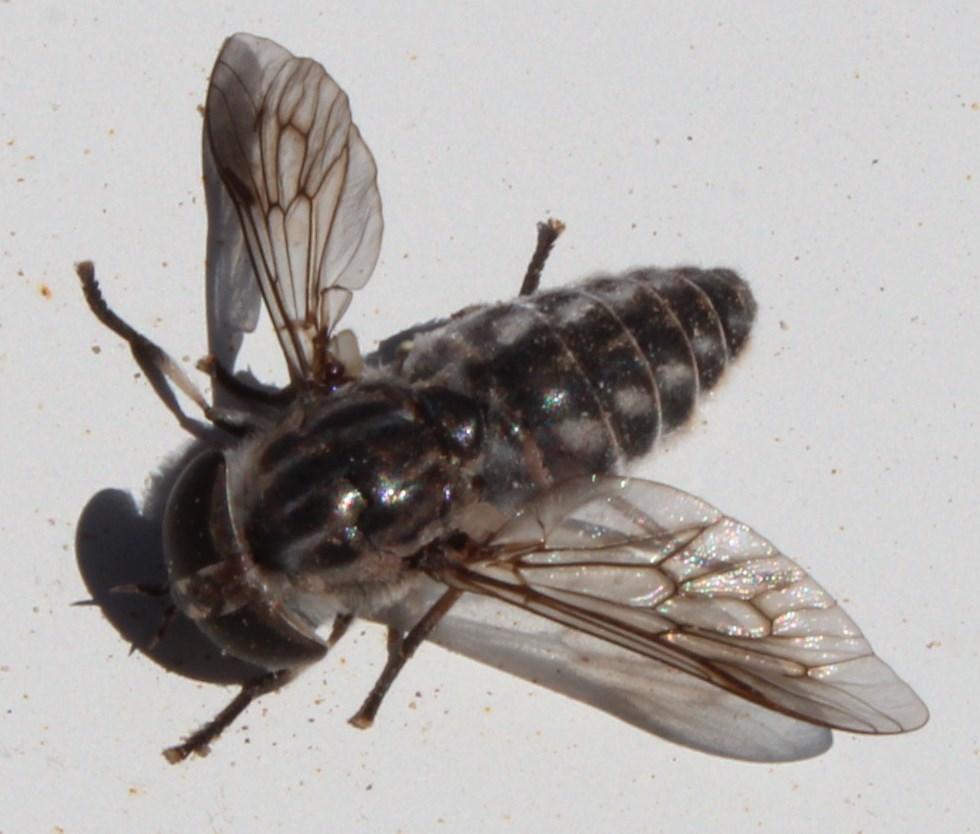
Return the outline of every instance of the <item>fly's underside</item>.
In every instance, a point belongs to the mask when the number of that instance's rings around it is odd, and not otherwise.
[[[385,341],[367,366],[351,332],[335,330],[355,291],[368,282],[380,248],[382,221],[374,161],[351,118],[346,95],[315,61],[295,57],[271,41],[240,34],[226,40],[212,73],[206,108],[204,158],[211,237],[212,319],[231,335],[252,330],[263,300],[287,360],[291,384],[278,391],[255,388],[213,357],[206,363],[219,402],[211,405],[170,357],[114,314],[103,301],[90,262],[78,266],[89,305],[100,320],[125,339],[157,392],[202,445],[176,482],[164,515],[164,545],[172,603],[223,651],[264,668],[214,720],[165,753],[171,763],[202,753],[254,698],[282,686],[339,640],[355,616],[389,624],[389,661],[352,723],[368,727],[401,667],[427,637],[578,698],[653,732],[704,750],[755,759],[794,759],[826,749],[831,727],[866,733],[895,733],[920,727],[928,715],[920,700],[874,653],[856,625],[806,572],[752,530],[681,490],[615,473],[689,418],[701,393],[711,388],[748,338],[756,307],[747,285],[730,270],[646,269],[550,291],[538,290],[539,273],[562,224],[540,224],[538,246],[516,301],[473,308]],[[525,624],[507,629],[493,612],[509,603]],[[177,390],[200,406],[207,424],[182,413]],[[332,619],[329,637],[317,631]]]

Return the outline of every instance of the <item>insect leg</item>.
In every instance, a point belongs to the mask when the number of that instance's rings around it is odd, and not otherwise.
[[[263,405],[280,405],[286,402],[294,396],[293,388],[289,387],[279,390],[265,390],[241,380],[230,371],[214,356],[209,356],[197,363],[198,369],[210,375],[215,384],[234,397],[245,402]]]
[[[363,729],[370,727],[386,693],[402,668],[418,647],[428,636],[464,592],[452,588],[445,592],[407,634],[403,637],[394,629],[389,629],[388,638],[388,659],[385,666],[371,691],[356,714],[349,721],[353,726]]]
[[[90,308],[99,321],[122,338],[129,344],[133,357],[146,376],[154,390],[185,430],[198,437],[207,435],[206,426],[184,414],[170,385],[176,386],[201,408],[207,417],[211,408],[200,392],[176,363],[161,348],[134,329],[109,308],[102,295],[91,260],[76,264],[76,271],[81,281],[84,294]]]
[[[227,727],[248,707],[251,702],[263,695],[277,690],[287,684],[299,673],[300,669],[285,669],[260,675],[245,682],[237,696],[210,721],[180,744],[163,750],[163,755],[172,765],[180,762],[193,754],[204,756],[210,752],[210,746]],[[335,618],[327,643],[328,648],[332,647],[343,637],[354,618],[349,614],[338,614]]]
[[[561,221],[554,218],[548,218],[548,220],[537,224],[538,239],[536,247],[528,266],[519,294],[521,296],[531,295],[537,290],[546,261],[556,240],[564,230],[565,226]]]
[[[334,620],[331,632],[326,642],[328,649],[333,647],[346,633],[354,618],[352,614],[337,614]]]
[[[210,721],[180,744],[165,749],[162,753],[170,764],[179,763],[192,754],[204,756],[210,752],[210,744],[257,698],[282,687],[295,677],[297,670],[287,669],[260,675],[244,683],[238,695]]]

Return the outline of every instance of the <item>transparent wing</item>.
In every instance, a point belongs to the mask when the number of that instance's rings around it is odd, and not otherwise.
[[[430,642],[581,702],[671,742],[719,756],[759,762],[786,762],[809,758],[825,752],[833,741],[829,730],[765,708],[665,664],[640,657],[631,651],[482,594],[465,594],[429,637]],[[445,590],[445,585],[430,580],[376,618],[406,633]]]
[[[214,282],[221,295],[219,318],[242,331],[255,328],[256,286],[261,291],[283,349],[292,380],[317,380],[326,366],[330,334],[350,302],[352,292],[367,284],[378,257],[383,224],[374,161],[351,118],[347,96],[317,62],[295,56],[271,41],[238,33],[226,41],[213,68],[205,115],[205,179],[222,183],[224,194],[209,195],[209,251],[217,240],[222,243],[216,253],[228,272]]]
[[[876,655],[854,622],[807,573],[752,530],[696,498],[665,485],[630,478],[592,478],[568,482],[546,494],[538,503],[515,516],[470,563],[446,568],[437,578],[455,587],[500,599],[649,659],[667,665],[769,709],[825,727],[865,733],[895,733],[915,729],[927,721],[928,711],[911,689]]]
[[[205,130],[202,152],[205,192],[208,212],[207,267],[206,293],[208,322],[209,353],[217,358],[225,368],[233,369],[245,334],[253,332],[257,325],[261,302],[261,291],[249,254],[236,207],[219,176]]]

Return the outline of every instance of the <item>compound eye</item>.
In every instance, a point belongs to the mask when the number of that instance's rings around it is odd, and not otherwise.
[[[167,503],[163,531],[166,566],[172,584],[176,584],[203,569],[221,562],[225,555],[220,553],[213,536],[211,524],[212,512],[216,499],[220,500],[224,496],[216,496],[216,486],[224,481],[224,458],[221,452],[208,449],[193,459],[182,472],[175,484]]]
[[[167,504],[164,522],[164,549],[172,596],[176,604],[220,650],[263,669],[276,670],[301,667],[320,659],[327,648],[316,636],[313,625],[300,616],[281,608],[269,601],[244,595],[231,576],[236,548],[228,517],[224,475],[224,456],[220,451],[208,450],[193,459],[178,478]]]

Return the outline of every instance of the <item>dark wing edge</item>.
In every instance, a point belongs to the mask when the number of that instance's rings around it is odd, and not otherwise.
[[[270,40],[239,33],[226,40],[213,68],[205,112],[205,181],[223,185],[224,194],[209,195],[209,268],[229,270],[213,279],[214,318],[235,333],[254,329],[257,312],[254,286],[261,292],[283,350],[292,381],[316,381],[325,364],[330,335],[349,304],[353,292],[367,284],[379,255],[383,223],[375,162],[351,117],[347,96],[316,61],[296,57]]]
[[[435,577],[450,586],[501,600],[659,663],[665,664],[762,706],[820,726],[860,733],[885,734],[915,730],[928,720],[928,711],[919,698],[873,651],[856,624],[807,573],[750,528],[726,516],[699,499],[665,485],[639,479],[598,477],[567,482],[550,491],[537,503],[519,513],[490,540],[483,553],[468,563],[452,565]]]

